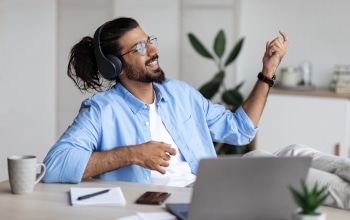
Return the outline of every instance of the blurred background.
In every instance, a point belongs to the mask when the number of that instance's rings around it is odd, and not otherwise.
[[[69,52],[72,46],[85,36],[92,36],[96,28],[103,23],[116,17],[126,16],[135,18],[147,33],[158,37],[158,46],[160,53],[160,64],[168,77],[184,80],[196,88],[212,78],[217,69],[214,63],[199,56],[190,45],[187,34],[193,33],[212,51],[213,40],[220,28],[226,32],[227,48],[231,48],[241,37],[245,39],[241,52],[234,64],[227,69],[226,85],[233,86],[243,81],[242,93],[247,97],[255,82],[257,74],[262,68],[262,59],[266,42],[279,36],[278,30],[286,31],[290,40],[287,53],[279,68],[291,66],[296,67],[306,60],[312,64],[312,83],[317,87],[329,87],[331,82],[335,65],[350,65],[350,43],[349,14],[350,2],[346,0],[222,0],[59,0],[0,0],[0,181],[7,179],[7,169],[6,160],[7,156],[17,154],[35,154],[41,162],[49,149],[72,121],[77,113],[82,100],[91,95],[80,92],[66,74]],[[231,52],[227,50],[224,56]]]

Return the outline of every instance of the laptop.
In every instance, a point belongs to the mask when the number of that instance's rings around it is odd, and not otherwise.
[[[199,165],[196,182],[194,185],[190,204],[178,203],[167,203],[166,208],[172,213],[182,220],[211,220],[216,219],[223,220],[227,219],[248,220],[260,219],[264,220],[285,219],[290,219],[297,206],[293,199],[288,187],[290,185],[300,190],[300,180],[305,180],[311,163],[311,157],[239,157],[225,156],[220,158],[202,159]]]

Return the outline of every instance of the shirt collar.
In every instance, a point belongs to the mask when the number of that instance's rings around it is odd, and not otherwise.
[[[163,84],[167,83],[167,80],[166,80],[161,84],[157,83],[153,83],[153,87],[156,95],[157,106],[160,102],[166,102],[168,100],[168,96],[164,89]]]
[[[125,88],[121,83],[117,83],[114,87],[115,92],[121,96],[129,106],[131,110],[135,113],[139,112],[145,105],[146,103],[143,102],[138,99]],[[162,87],[162,84],[154,83],[153,82],[153,86],[156,96],[156,103],[154,104],[158,105],[160,102],[165,101],[167,100],[167,96]],[[167,81],[163,82],[166,83],[166,82]]]

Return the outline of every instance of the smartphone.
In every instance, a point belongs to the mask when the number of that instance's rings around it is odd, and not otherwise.
[[[139,197],[136,201],[137,204],[148,204],[159,205],[163,203],[170,195],[170,193],[168,192],[161,192],[151,191],[147,191]]]

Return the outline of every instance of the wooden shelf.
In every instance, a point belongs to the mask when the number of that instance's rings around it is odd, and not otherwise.
[[[270,91],[271,94],[293,95],[306,96],[325,97],[335,98],[350,99],[350,93],[337,93],[329,88],[317,88],[313,90],[296,90],[288,89],[272,88]]]

